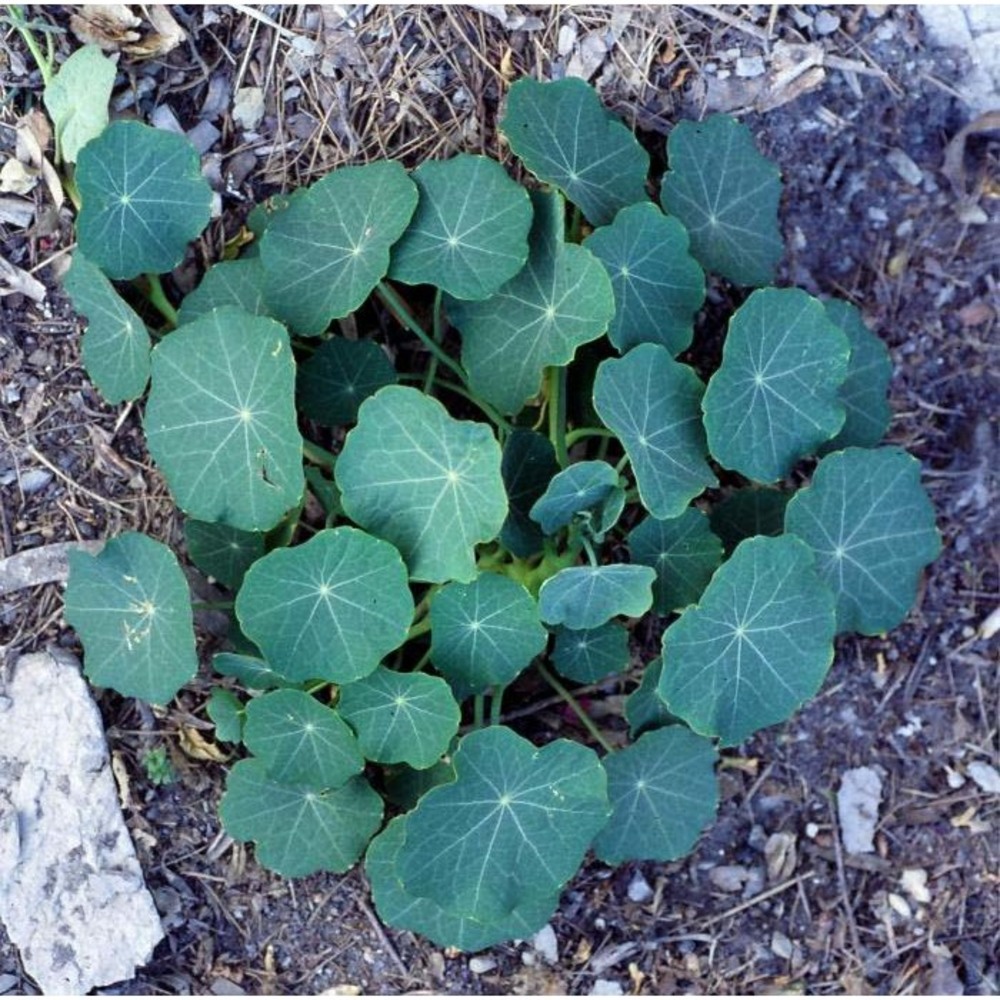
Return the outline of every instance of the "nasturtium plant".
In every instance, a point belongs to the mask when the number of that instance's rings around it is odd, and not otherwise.
[[[380,917],[447,947],[474,950],[539,930],[589,850],[606,863],[676,859],[690,851],[716,811],[718,760],[762,728],[783,723],[823,685],[838,632],[879,633],[902,622],[941,543],[916,460],[881,440],[888,426],[889,353],[852,305],[768,285],[781,258],[778,169],[757,152],[748,128],[723,115],[674,127],[666,147],[666,174],[652,177],[645,148],[581,80],[513,83],[499,127],[530,178],[521,186],[497,161],[467,153],[407,169],[393,160],[335,169],[306,189],[270,197],[248,213],[244,235],[184,298],[169,274],[207,223],[211,193],[185,138],[118,121],[86,141],[77,158],[79,248],[65,283],[88,326],[82,358],[108,401],[141,400],[149,450],[183,512],[187,558],[220,589],[231,628],[203,709],[232,762],[219,812],[228,835],[254,844],[257,861],[288,877],[364,865]],[[176,557],[160,542],[131,532],[109,541],[100,555],[71,555],[65,614],[84,642],[87,676],[128,695],[166,704],[196,673],[197,657],[189,587]],[[64,91],[53,104],[62,122],[95,123],[99,117]],[[744,287],[725,290],[702,312],[707,287],[722,280]],[[615,711],[591,715],[594,694]]]

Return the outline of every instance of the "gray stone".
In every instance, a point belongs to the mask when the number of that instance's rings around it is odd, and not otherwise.
[[[765,64],[762,56],[756,55],[757,56],[741,57],[736,60],[735,71],[737,77],[749,79],[755,78],[763,75],[766,70]]]
[[[840,26],[840,17],[827,10],[820,10],[815,17],[813,26],[817,35],[823,36],[831,34],[837,30]]]
[[[554,965],[558,960],[558,942],[552,924],[547,924],[532,936],[532,946],[537,955],[545,962],[550,965]]]
[[[19,658],[2,693],[6,700],[0,712],[0,918],[20,953],[25,968],[46,994],[82,995],[94,988],[133,977],[136,967],[148,962],[163,933],[154,902],[144,883],[142,873],[119,806],[100,716],[74,657],[61,650]]]

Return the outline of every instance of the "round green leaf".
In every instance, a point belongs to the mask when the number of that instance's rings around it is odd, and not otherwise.
[[[149,450],[164,475],[179,506],[195,519],[224,523],[246,531],[268,530],[299,500],[304,487],[300,438],[294,406],[294,363],[286,330],[271,319],[251,316],[227,306],[171,333],[152,352],[152,381],[144,422]]]
[[[389,766],[383,769],[383,789],[387,801],[407,811],[413,808],[422,796],[433,787],[454,780],[455,774],[450,758],[443,758],[427,768],[417,769],[404,764]]]
[[[680,121],[668,137],[668,171],[662,179],[661,200],[665,210],[678,218],[690,234],[692,254],[708,270],[718,273],[739,285],[758,286],[772,283],[776,265],[784,251],[778,220],[781,185],[779,168],[758,152],[748,127],[725,115],[713,115],[700,122]]]
[[[847,336],[851,349],[846,378],[839,391],[839,398],[847,412],[845,422],[837,436],[821,448],[824,453],[850,447],[873,447],[880,443],[890,424],[892,412],[887,393],[892,374],[892,362],[885,344],[868,328],[856,307],[847,302],[832,300],[824,303],[827,317]]]
[[[558,627],[554,630],[555,640],[550,658],[553,666],[562,676],[582,684],[594,683],[610,675],[622,672],[629,667],[629,638],[627,630],[618,622],[610,621],[594,628],[577,630]]]
[[[444,161],[426,161],[410,175],[419,190],[419,203],[408,229],[392,250],[391,277],[407,284],[433,284],[457,299],[486,299],[523,267],[528,255],[527,239],[531,224],[531,205],[526,190],[512,180],[497,161],[481,156],[461,154]]]
[[[594,853],[605,863],[616,865],[628,860],[672,861],[689,853],[705,827],[714,819],[718,804],[718,784],[714,770],[718,757],[712,742],[679,726],[669,726],[646,733],[630,746],[605,756],[602,761],[608,776],[608,792],[613,808],[611,818],[594,841]]]
[[[289,681],[269,668],[268,664],[262,659],[248,655],[222,651],[213,657],[213,669],[221,675],[235,677],[249,690],[265,690],[290,686]]]
[[[453,419],[439,402],[411,387],[387,386],[361,404],[356,427],[348,434],[335,469],[345,511],[356,523],[393,543],[403,554],[413,579],[438,583],[453,579],[471,581],[476,575],[474,545],[496,538],[507,514],[507,501],[500,472],[501,450],[488,426]]]
[[[511,86],[500,128],[514,152],[536,177],[559,188],[573,204],[578,205],[593,225],[609,224],[621,208],[646,199],[645,183],[649,169],[649,157],[628,128],[605,109],[596,91],[581,79],[569,78],[554,82],[542,82],[523,77]]]
[[[693,335],[693,318],[705,298],[705,278],[701,266],[688,254],[689,240],[686,230],[676,219],[667,217],[652,203],[645,201],[620,210],[611,225],[595,230],[583,243],[601,262],[611,279],[616,309],[607,333],[612,343],[622,354],[640,343],[656,343],[675,356],[690,346]]]
[[[462,361],[476,393],[505,413],[516,413],[538,391],[544,367],[569,364],[578,347],[602,335],[614,313],[614,298],[609,277],[600,263],[585,247],[562,243],[564,203],[558,195],[533,192],[534,218],[530,239],[530,254],[526,266],[494,295],[481,302],[447,301],[447,313],[462,335]]]
[[[370,843],[365,859],[365,867],[377,911],[384,922],[394,927],[419,933],[439,946],[474,952],[514,938],[527,939],[548,922],[558,905],[558,893],[526,903],[499,921],[482,922],[466,917],[451,914],[432,899],[415,897],[407,893],[399,879],[396,868],[396,857],[406,838],[405,816],[398,816]]]
[[[394,161],[381,161],[359,166],[341,167],[326,175],[270,218],[261,241],[260,258],[265,274],[265,297],[272,311],[301,335],[319,335],[333,319],[346,316],[359,307],[389,270],[390,248],[404,232],[417,205],[417,189],[402,166]]]
[[[140,533],[127,533],[108,541],[98,556],[74,550],[69,553],[69,578],[65,594],[65,618],[78,633],[85,649],[84,672],[95,685],[112,688],[123,695],[165,705],[187,681],[194,677],[198,665],[189,592],[186,579],[172,552],[166,546]]]
[[[109,277],[125,279],[144,273],[162,273],[172,270],[183,258],[189,243],[197,237],[209,222],[212,190],[201,174],[198,152],[185,136],[154,129],[138,122],[120,121],[113,123],[80,151],[75,177],[82,203],[77,223],[77,237],[80,250]]]
[[[514,555],[520,558],[527,558],[541,551],[543,547],[544,537],[537,523],[531,519],[529,512],[534,504],[544,493],[552,477],[560,471],[553,446],[547,437],[537,432],[516,428],[508,437],[503,449],[501,470],[509,505],[509,512],[500,533],[501,544]]]
[[[101,134],[107,127],[109,120],[108,108],[117,71],[116,63],[104,55],[97,44],[87,44],[70,55],[44,90],[43,100],[54,127],[59,154],[65,163],[75,163],[79,152],[87,143]]]
[[[341,689],[338,711],[356,732],[361,751],[367,759],[381,763],[406,763],[415,768],[428,768],[434,765],[447,750],[459,727],[460,711],[447,683],[442,679],[418,673],[400,673],[381,666],[372,674]]]
[[[482,573],[471,584],[451,583],[436,594],[430,608],[431,634],[431,661],[437,670],[462,693],[483,693],[493,686],[506,686],[545,648],[548,634],[540,623],[537,604],[526,589],[512,579],[493,573]]]
[[[383,387],[396,383],[397,374],[391,362],[378,344],[367,340],[354,341],[336,337],[323,342],[316,351],[300,366],[297,383],[298,405],[305,415],[323,425],[330,427],[354,422],[362,402]]]
[[[354,734],[337,712],[321,704],[305,691],[287,689],[269,692],[251,699],[247,705],[243,737],[244,743],[266,769],[269,777],[280,784],[302,785],[327,789],[339,788],[364,768],[364,760]]]
[[[669,709],[702,735],[719,737],[724,745],[736,745],[760,728],[786,720],[818,690],[833,659],[834,597],[816,573],[811,551],[798,539],[788,535],[777,538],[756,537],[743,541],[713,577],[699,604],[685,611],[663,636],[663,668],[658,691]]]
[[[239,841],[256,841],[256,857],[261,864],[285,877],[300,877],[319,871],[345,872],[358,860],[366,845],[381,823],[383,808],[381,799],[360,775],[334,791],[315,787],[286,785],[271,778],[262,762],[253,758],[239,761],[229,773],[226,790],[218,809],[226,832]]]
[[[517,908],[551,898],[577,870],[592,839],[608,817],[605,774],[596,755],[586,747],[560,739],[539,749],[504,726],[494,726],[468,734],[461,742],[454,756],[456,780],[428,791],[406,819],[406,837],[396,856],[396,873],[407,895],[429,898],[450,913],[489,923],[506,918]]]
[[[816,555],[818,571],[836,595],[837,631],[856,631],[870,635],[888,631],[902,621],[914,603],[921,570],[938,556],[941,544],[932,505],[920,482],[920,463],[900,448],[888,447],[872,450],[850,448],[823,458],[817,466],[810,486],[796,494],[787,506],[784,529],[803,539]]]
[[[669,712],[658,692],[659,683],[662,671],[662,657],[658,657],[645,667],[640,684],[625,700],[624,712],[632,739],[636,739],[645,731],[683,722],[680,718]]]
[[[293,681],[321,678],[345,685],[374,671],[383,657],[403,643],[415,610],[402,561],[396,548],[355,528],[341,527],[320,531],[307,542],[288,549],[276,549],[255,563],[246,575],[236,601],[236,614],[245,633],[260,649],[273,670]]]
[[[692,369],[675,361],[666,349],[657,344],[640,344],[621,358],[604,360],[598,368],[593,391],[593,403],[602,421],[620,438],[631,464],[642,503],[655,518],[678,517],[694,497],[718,483],[706,460],[707,450],[699,406],[705,389]]]
[[[704,422],[712,455],[723,465],[760,482],[771,482],[786,476],[793,464],[836,434],[844,422],[844,408],[837,393],[846,376],[850,347],[846,337],[827,317],[822,304],[799,289],[767,289],[755,291],[730,320],[721,366],[711,378],[703,400]]]
[[[617,615],[637,617],[649,610],[652,602],[651,586],[656,576],[655,571],[649,567],[620,564],[601,566],[580,566],[563,569],[545,581],[539,590],[539,608],[541,619],[549,625],[564,625],[568,628],[580,630],[596,628]]]
[[[150,339],[147,329],[139,316],[118,294],[103,273],[78,251],[64,280],[64,287],[71,298],[75,309],[87,319],[87,327],[82,340],[82,355],[87,374],[108,401],[114,403],[138,398],[145,390],[150,370]]]
[[[678,517],[663,521],[652,517],[645,519],[628,534],[628,546],[632,562],[651,567],[657,572],[653,587],[653,610],[659,615],[667,615],[697,602],[723,558],[722,544],[710,528],[709,519],[696,508],[688,508]]]
[[[545,535],[551,535],[572,522],[577,514],[592,514],[599,533],[605,532],[618,520],[624,501],[624,492],[620,486],[618,473],[605,461],[580,461],[559,472],[551,479],[545,492],[530,509],[530,517],[539,524]],[[605,524],[611,515],[611,524]]]
[[[242,739],[244,713],[244,706],[238,697],[226,688],[214,687],[206,705],[206,712],[215,725],[215,735],[218,740],[231,743],[239,743]]]
[[[712,530],[722,541],[726,554],[730,553],[743,539],[758,535],[775,536],[783,533],[785,511],[790,495],[780,490],[753,487],[733,491],[712,508],[709,519]]]
[[[179,324],[184,325],[204,316],[216,308],[232,306],[252,315],[266,316],[270,314],[264,299],[263,287],[264,273],[259,260],[254,258],[218,262],[208,270],[199,285],[183,299],[179,311]]]
[[[243,531],[223,524],[200,521],[188,517],[184,526],[185,538],[190,559],[203,573],[216,579],[231,590],[236,591],[240,588],[245,573],[254,562],[265,554],[265,541],[263,533]]]

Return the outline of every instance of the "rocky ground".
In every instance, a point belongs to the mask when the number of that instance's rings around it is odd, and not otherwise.
[[[659,153],[673,121],[717,109],[739,113],[784,171],[782,219],[788,246],[781,282],[854,300],[893,353],[891,439],[921,458],[945,545],[907,622],[885,638],[844,640],[822,694],[786,725],[765,731],[726,760],[721,815],[690,858],[672,865],[587,866],[567,889],[549,933],[472,957],[452,954],[379,924],[360,874],[285,881],[265,872],[220,830],[215,811],[225,771],[194,738],[212,736],[204,714],[208,671],[162,713],[106,693],[101,699],[111,750],[128,779],[126,816],[168,935],[141,976],[106,993],[246,992],[666,993],[996,993],[1000,987],[1000,798],[996,789],[1000,726],[997,640],[986,619],[1000,605],[998,495],[1000,180],[996,120],[962,131],[982,108],[961,95],[970,73],[969,50],[935,45],[913,7],[522,7],[482,4],[472,7],[265,7],[250,13],[219,7],[170,7],[184,39],[172,47],[169,24],[85,25],[71,7],[38,8],[61,54],[96,34],[121,57],[116,109],[191,133],[200,142],[224,208],[194,259],[174,276],[178,289],[189,287],[260,196],[307,182],[338,164],[389,153],[409,162],[459,149],[499,153],[494,119],[507,82],[522,73],[586,75]],[[136,406],[110,409],[89,385],[78,362],[78,324],[57,286],[71,231],[43,179],[24,192],[0,195],[0,256],[29,278],[0,276],[0,545],[5,553],[139,529],[178,544],[180,531],[166,492],[143,447]],[[7,654],[77,641],[61,620],[61,589],[55,582],[0,595],[0,639]],[[15,127],[38,102],[40,79],[17,37],[5,26],[0,41],[0,159],[31,156],[16,144]],[[883,781],[874,854],[844,852],[833,798],[846,770],[873,767]],[[15,952],[0,930],[0,992],[32,992]],[[142,761],[155,748],[165,748],[176,780],[155,785]],[[624,692],[610,686],[598,696],[612,704]],[[967,37],[987,30],[965,20]]]

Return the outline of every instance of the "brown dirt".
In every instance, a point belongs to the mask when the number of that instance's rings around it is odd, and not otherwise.
[[[494,969],[474,976],[467,959],[379,925],[359,874],[286,881],[263,871],[221,832],[215,812],[224,769],[186,755],[180,735],[187,726],[210,736],[202,708],[211,684],[207,670],[162,714],[105,692],[101,699],[111,745],[132,778],[128,819],[168,933],[147,969],[109,993],[248,992],[313,993],[337,987],[365,992],[588,993],[601,978],[633,993],[992,993],[1000,982],[1000,808],[967,775],[970,762],[998,763],[1000,712],[997,641],[980,638],[979,625],[1000,602],[997,283],[998,147],[985,136],[970,144],[966,164],[993,225],[963,225],[942,169],[944,146],[964,121],[950,88],[961,68],[955,56],[926,48],[913,8],[846,8],[839,31],[817,38],[786,9],[731,7],[715,15],[677,8],[636,8],[594,76],[608,104],[644,128],[653,150],[676,117],[699,114],[717,95],[734,47],[747,56],[768,51],[775,40],[816,41],[830,54],[854,61],[855,71],[830,70],[820,88],[747,121],[784,172],[785,282],[856,300],[893,353],[891,438],[921,458],[946,545],[906,623],[885,638],[844,640],[822,694],[785,725],[759,734],[725,762],[721,813],[692,856],[674,865],[587,866],[568,887],[554,923],[560,958],[548,967],[523,943],[491,949]],[[530,19],[518,26],[466,8],[374,8],[360,21],[338,23],[334,8],[277,8],[282,29],[221,7],[172,8],[192,40],[160,59],[122,59],[143,115],[167,106],[186,129],[207,117],[222,133],[208,156],[230,184],[201,256],[213,258],[256,197],[305,182],[339,163],[390,154],[412,162],[457,148],[498,152],[494,121],[506,78],[563,69],[587,33],[623,27],[623,15],[595,6],[564,12],[541,6],[507,13]],[[67,246],[67,227],[49,213],[46,225],[24,233],[0,226],[0,253],[51,285],[43,307],[16,295],[0,300],[0,534],[5,554],[60,540],[99,538],[134,528],[178,544],[178,520],[143,447],[136,407],[109,408],[90,386],[79,364],[75,322],[46,265]],[[885,781],[875,855],[845,856],[840,849],[833,798],[846,768],[877,766]],[[77,641],[60,619],[61,589],[49,584],[0,599],[0,639],[6,653]],[[10,126],[40,93],[12,34],[0,42],[0,149],[13,148]],[[263,86],[268,112],[256,135],[242,132],[227,113],[234,87]],[[155,745],[168,747],[179,780],[159,788],[148,781],[140,757]],[[31,992],[14,950],[0,930],[0,992]],[[899,147],[924,171],[921,184],[907,184],[885,158]],[[916,899],[900,881],[908,868],[926,872],[929,897]],[[627,890],[639,873],[654,891],[651,901],[631,903]],[[54,26],[67,28],[66,8],[38,9]],[[195,281],[200,260],[175,275],[181,290]],[[721,865],[743,885],[734,892],[718,888]],[[26,490],[27,470],[51,473]],[[611,686],[598,696],[611,703],[623,693]],[[60,52],[76,40],[57,35]]]

